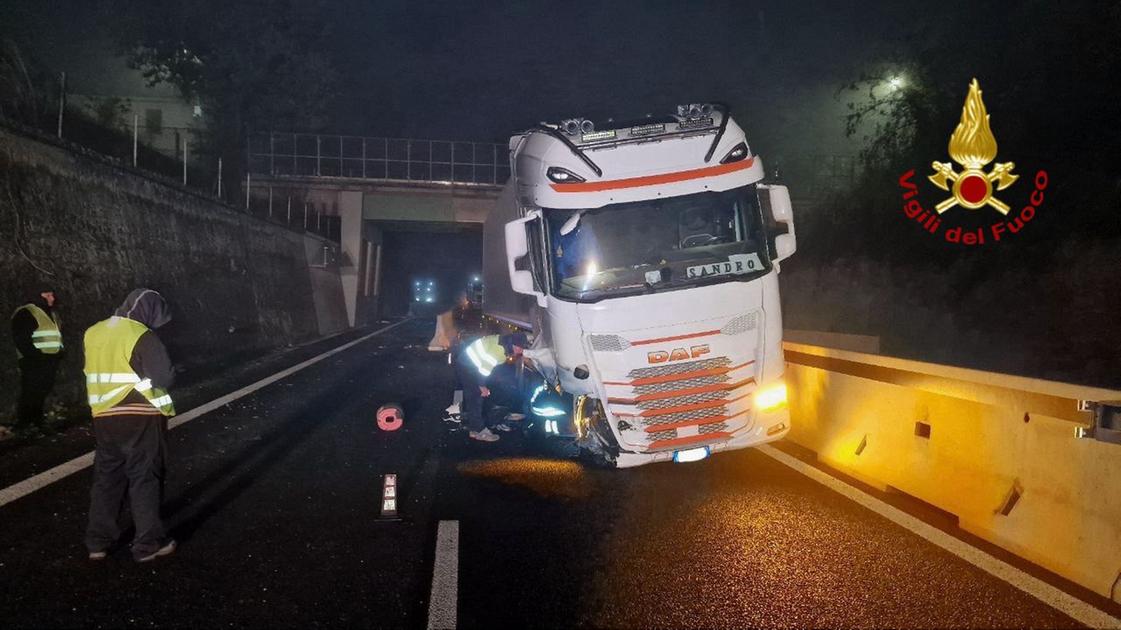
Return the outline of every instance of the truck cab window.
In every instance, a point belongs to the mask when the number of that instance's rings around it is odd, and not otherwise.
[[[755,186],[749,186],[724,192],[710,192],[611,205],[594,209],[544,209],[547,231],[547,263],[551,272],[551,293],[566,299],[589,301],[626,294],[675,289],[704,283],[750,279],[770,270],[770,254]],[[562,226],[571,220],[575,212],[581,216],[574,229],[562,235]],[[720,270],[711,265],[725,264]]]

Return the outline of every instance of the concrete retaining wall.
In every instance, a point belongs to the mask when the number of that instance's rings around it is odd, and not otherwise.
[[[62,393],[72,400],[81,400],[81,336],[86,327],[110,314],[132,287],[144,285],[161,291],[171,304],[175,320],[161,333],[178,363],[201,370],[345,328],[347,323],[337,268],[321,267],[324,247],[337,250],[337,245],[254,218],[193,192],[112,163],[97,156],[0,126],[0,309],[10,314],[39,282],[48,282],[59,291],[64,334],[69,351],[60,380]],[[0,410],[9,410],[15,395],[17,375],[10,334],[0,336]]]
[[[1121,445],[1076,437],[1076,428],[1090,424],[1090,413],[1077,411],[1077,400],[1118,400],[1121,392],[1011,376],[787,342],[785,346],[793,428],[788,439],[815,452],[824,463],[880,489],[902,491],[957,516],[962,528],[1102,595],[1121,601]]]

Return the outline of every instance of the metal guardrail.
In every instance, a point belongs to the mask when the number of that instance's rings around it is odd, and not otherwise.
[[[250,135],[247,151],[248,169],[251,174],[277,177],[326,177],[374,180],[440,182],[464,184],[501,185],[509,178],[508,148],[504,144],[455,141],[404,139],[281,132],[264,132]]]

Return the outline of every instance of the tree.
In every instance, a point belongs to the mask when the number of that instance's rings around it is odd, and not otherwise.
[[[254,129],[320,129],[335,95],[336,73],[329,51],[328,4],[325,0],[290,0],[235,2],[216,0],[171,0],[155,3],[145,0],[102,0],[106,24],[132,66],[142,71],[151,84],[166,83],[176,86],[185,98],[200,104],[207,124],[206,152],[223,157],[231,180],[236,181],[236,168],[241,165],[248,132]]]
[[[925,4],[916,14],[911,28],[877,64],[840,90],[849,97],[848,135],[862,141],[863,180],[845,203],[853,212],[839,223],[851,226],[852,237],[828,241],[830,248],[850,248],[829,255],[881,255],[905,261],[928,256],[948,261],[956,254],[931,241],[929,251],[916,252],[912,247],[893,249],[891,233],[895,226],[880,220],[867,221],[869,212],[885,215],[898,212],[899,190],[891,185],[907,169],[915,168],[918,179],[924,181],[931,161],[946,159],[948,139],[958,121],[969,82],[978,77],[998,144],[998,161],[1015,161],[1022,181],[1029,181],[1037,168],[1048,170],[1051,184],[1039,225],[1018,238],[1018,243],[1038,242],[1040,252],[1054,247],[1055,238],[1083,236],[1096,239],[1121,236],[1116,216],[1121,204],[1121,181],[1115,166],[1121,159],[1121,91],[1114,76],[1121,65],[1121,3],[1096,0],[1074,0],[1065,3],[976,1],[953,0],[946,3]]]

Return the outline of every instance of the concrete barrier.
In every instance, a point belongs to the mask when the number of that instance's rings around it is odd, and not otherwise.
[[[843,333],[790,329],[784,329],[783,338],[788,341],[800,344],[812,345],[875,354],[880,354],[880,337]]]
[[[955,515],[963,529],[1108,598],[1121,602],[1121,445],[1076,437],[1076,429],[1091,425],[1090,412],[1078,411],[1079,400],[1121,400],[1121,392],[786,342],[785,347],[792,419],[790,440],[815,452],[821,462],[879,489],[906,493]]]
[[[433,338],[429,342],[427,348],[429,351],[442,352],[449,350],[452,344],[452,339],[457,336],[453,312],[450,310],[436,315],[436,324]]]

